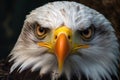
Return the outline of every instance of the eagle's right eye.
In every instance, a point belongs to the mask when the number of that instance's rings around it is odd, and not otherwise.
[[[35,33],[39,39],[42,39],[46,37],[47,35],[48,29],[40,26],[41,25],[37,24],[35,26]]]

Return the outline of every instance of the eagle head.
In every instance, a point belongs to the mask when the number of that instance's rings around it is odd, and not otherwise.
[[[32,73],[33,72],[37,70],[38,71],[40,76],[44,74],[50,73],[52,78],[50,79],[55,80],[61,77],[62,73],[63,75],[64,73],[68,80],[71,80],[72,76],[76,76],[79,80],[81,80],[82,74],[88,79],[97,80],[107,79],[110,80],[112,79],[111,76],[112,75],[118,76],[117,72],[119,53],[117,38],[115,34],[115,32],[110,22],[101,14],[95,10],[88,7],[82,4],[74,2],[63,1],[60,1],[56,2],[52,2],[45,5],[34,10],[28,15],[27,16],[25,21],[20,35],[13,50],[12,50],[10,55],[11,57],[9,61],[13,61],[14,62],[11,68],[10,72],[12,72],[16,69],[17,69],[19,73],[27,69],[30,69]]]

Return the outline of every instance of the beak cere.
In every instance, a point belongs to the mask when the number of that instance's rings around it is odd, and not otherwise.
[[[64,62],[66,57],[67,57],[68,54],[70,50],[70,47],[69,42],[67,36],[63,33],[61,33],[58,37],[56,42],[55,45],[55,53],[57,57],[58,61],[58,68],[60,72],[62,71]]]

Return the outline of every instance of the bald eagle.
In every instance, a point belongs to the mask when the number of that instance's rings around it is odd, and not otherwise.
[[[11,58],[10,58],[9,62],[13,62],[10,71],[12,74],[15,70],[19,73],[21,73],[29,69],[30,73],[38,72],[39,77],[42,79],[39,80],[44,80],[44,79],[41,78],[48,74],[49,74],[50,78],[45,80],[48,80],[57,80],[62,78],[63,76],[66,77],[66,80],[82,80],[83,76],[88,80],[112,80],[111,74],[118,78],[118,72],[117,70],[118,66],[119,52],[117,38],[114,32],[115,32],[109,20],[108,20],[100,13],[95,10],[88,7],[82,4],[74,2],[62,1],[58,1],[56,2],[52,2],[42,6],[34,10],[28,15],[27,16],[25,21],[20,35],[17,41],[15,46],[11,52],[10,54]]]

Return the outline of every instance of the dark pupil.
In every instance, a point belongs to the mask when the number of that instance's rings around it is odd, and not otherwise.
[[[42,28],[39,28],[40,33],[41,32],[44,32],[44,28],[40,27]]]
[[[86,35],[90,34],[89,33],[89,30],[84,30],[82,33]]]

